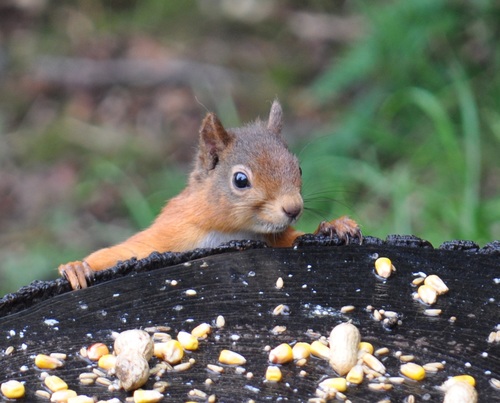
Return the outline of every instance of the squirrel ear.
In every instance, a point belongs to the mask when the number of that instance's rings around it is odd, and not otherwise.
[[[277,135],[281,134],[283,123],[283,115],[282,108],[278,100],[274,100],[270,112],[267,127],[271,132]]]
[[[220,153],[230,144],[233,138],[224,128],[218,118],[214,113],[208,113],[204,119],[201,126],[200,131],[199,158],[202,165],[206,170],[210,170],[214,168],[218,162]]]

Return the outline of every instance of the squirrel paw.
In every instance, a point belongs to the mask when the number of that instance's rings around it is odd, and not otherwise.
[[[332,238],[337,238],[345,243],[343,244],[348,244],[352,241],[356,241],[360,244],[362,243],[363,237],[360,229],[357,223],[353,220],[346,216],[343,216],[339,218],[328,222],[326,221],[321,222],[314,234],[316,235],[325,236]]]
[[[59,273],[68,280],[71,286],[74,290],[86,288],[93,277],[93,271],[87,262],[83,261],[75,261],[60,265],[58,269]]]

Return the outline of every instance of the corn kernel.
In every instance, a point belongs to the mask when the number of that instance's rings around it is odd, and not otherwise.
[[[20,382],[16,380],[11,380],[1,384],[0,389],[2,393],[6,398],[11,399],[15,399],[22,398],[25,394],[25,389],[24,385]]]
[[[343,392],[347,390],[347,383],[346,379],[339,377],[335,378],[328,378],[324,380],[318,385],[320,389],[327,391],[334,389],[334,390],[339,392]]]
[[[429,286],[424,284],[424,285],[420,286],[417,291],[418,295],[422,302],[431,305],[435,303],[437,299],[437,293],[435,289]]]
[[[140,389],[135,391],[134,390],[133,398],[134,403],[154,403],[158,402],[162,399],[164,395],[161,393],[155,390],[144,390]]]
[[[63,362],[56,358],[43,354],[38,354],[35,358],[35,365],[40,369],[54,369],[62,366]]]
[[[282,378],[282,374],[280,368],[276,366],[268,366],[265,376],[266,380],[272,382],[279,382]]]
[[[364,378],[364,371],[362,365],[357,364],[353,367],[346,376],[346,380],[350,383],[355,384],[361,384]]]
[[[184,351],[181,344],[178,340],[169,340],[168,342],[162,343],[156,343],[154,347],[154,352],[155,356],[163,360],[172,365],[179,363],[182,359],[184,355]]]
[[[309,343],[303,342],[298,342],[293,346],[292,350],[293,358],[297,360],[310,358],[309,357],[311,353],[311,347]]]
[[[375,262],[375,268],[378,275],[385,278],[388,278],[395,269],[390,259],[385,257],[379,257]]]
[[[47,376],[44,381],[44,382],[48,389],[52,391],[52,392],[56,392],[62,390],[68,389],[68,384],[59,377],[54,375],[51,376]]]
[[[402,374],[407,377],[414,380],[419,381],[424,379],[426,375],[425,370],[423,367],[417,364],[410,362],[401,366],[400,369],[401,374]]]
[[[219,362],[223,364],[238,365],[243,365],[246,363],[246,359],[241,355],[237,353],[230,350],[224,349],[226,350],[222,350],[219,356]]]
[[[449,291],[449,289],[444,282],[439,276],[435,275],[430,275],[425,278],[424,283],[425,285],[429,286],[434,289],[437,293],[439,295],[443,294]]]
[[[177,336],[177,339],[183,348],[190,351],[197,350],[199,345],[198,339],[190,333],[184,331],[180,331]]]
[[[101,343],[95,343],[93,344],[87,348],[87,356],[90,360],[94,361],[98,361],[100,357],[104,355],[109,354],[109,350],[108,348],[105,344]]]
[[[369,353],[365,353],[362,358],[363,362],[369,367],[373,370],[381,374],[385,374],[386,370],[385,366],[379,361],[376,357]]]
[[[270,351],[269,356],[269,361],[274,364],[281,364],[289,362],[293,360],[293,355],[292,348],[288,343],[283,343]]]
[[[77,394],[75,391],[68,389],[64,389],[66,390],[62,390],[52,393],[50,401],[54,403],[67,403],[69,399],[77,396]]]
[[[98,361],[98,367],[109,371],[110,370],[114,368],[116,363],[116,356],[112,354],[106,354],[102,356],[101,356]]]
[[[207,336],[211,331],[211,326],[207,323],[202,323],[194,328],[191,332],[191,335],[197,338],[206,338]]]
[[[372,344],[368,342],[360,342],[359,345],[359,350],[364,352],[367,353],[373,354],[374,352],[374,348]]]
[[[476,383],[475,378],[470,375],[465,374],[463,375],[458,375],[451,378],[452,381],[455,382],[465,382],[475,387]]]
[[[319,358],[321,358],[327,360],[330,358],[330,348],[324,344],[317,340],[316,340],[312,342],[310,346],[310,350],[311,354]]]

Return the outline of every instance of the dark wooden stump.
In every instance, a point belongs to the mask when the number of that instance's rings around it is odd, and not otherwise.
[[[2,357],[1,380],[16,379],[26,382],[27,396],[24,401],[38,401],[34,393],[42,387],[39,370],[34,367],[34,356],[39,353],[63,352],[69,354],[64,366],[50,372],[61,376],[76,392],[104,399],[117,397],[123,402],[128,395],[125,391],[110,392],[102,385],[83,386],[78,382],[78,375],[96,366],[79,356],[80,349],[95,342],[103,342],[112,347],[111,332],[162,325],[169,326],[174,337],[181,330],[189,331],[202,322],[213,323],[219,314],[226,318],[226,327],[216,330],[205,340],[201,341],[199,350],[186,354],[197,362],[186,372],[168,372],[161,378],[170,383],[165,400],[188,401],[189,391],[195,388],[217,396],[218,402],[273,401],[305,401],[314,396],[317,385],[324,378],[337,376],[326,361],[312,357],[302,369],[292,363],[281,365],[284,380],[276,384],[264,382],[264,374],[269,363],[265,345],[274,347],[283,342],[312,341],[319,335],[327,336],[336,324],[351,320],[360,330],[363,340],[372,343],[375,348],[388,347],[391,353],[381,358],[390,376],[399,376],[400,361],[394,356],[397,351],[414,355],[416,363],[445,362],[445,369],[420,382],[408,381],[386,392],[370,391],[367,379],[360,386],[350,386],[346,394],[352,402],[373,402],[386,398],[399,402],[411,394],[432,402],[442,401],[442,393],[437,389],[450,375],[469,374],[476,378],[480,402],[500,401],[500,392],[489,384],[491,378],[500,378],[500,344],[487,342],[488,336],[500,322],[500,261],[499,244],[494,242],[481,249],[471,242],[448,242],[439,249],[415,238],[393,237],[384,242],[369,237],[363,246],[328,246],[326,241],[305,237],[298,247],[291,249],[271,249],[252,243],[237,243],[209,251],[203,250],[182,254],[156,254],[145,260],[127,262],[108,272],[97,274],[95,284],[88,289],[70,292],[66,281],[38,282],[0,300],[0,354],[9,346],[16,348],[11,355]],[[418,272],[440,275],[450,289],[432,308],[442,309],[442,315],[435,317],[424,316],[425,305],[413,299],[412,281]],[[220,351],[226,347],[247,357],[246,371],[254,373],[251,379],[231,368],[219,375],[206,370],[207,363],[217,364]],[[374,261],[377,256],[389,257],[398,271],[388,279],[384,280],[374,274]],[[397,312],[397,320],[376,321],[368,307]],[[290,308],[287,315],[272,315],[273,309],[282,303]],[[344,314],[339,309],[346,305],[354,305],[355,311]],[[272,329],[278,325],[287,327],[283,333],[273,334]],[[276,289],[276,281],[280,276],[284,281],[284,288]],[[186,296],[188,288],[197,291],[195,296]],[[211,386],[204,383],[207,378],[215,380]],[[307,371],[307,377],[298,376],[301,370]],[[151,378],[146,387],[151,387],[155,380]]]

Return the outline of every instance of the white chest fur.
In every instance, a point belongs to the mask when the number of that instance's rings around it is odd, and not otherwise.
[[[247,232],[225,233],[216,231],[212,231],[202,240],[198,246],[200,248],[213,248],[225,243],[235,240],[249,240],[264,241],[263,235]]]

